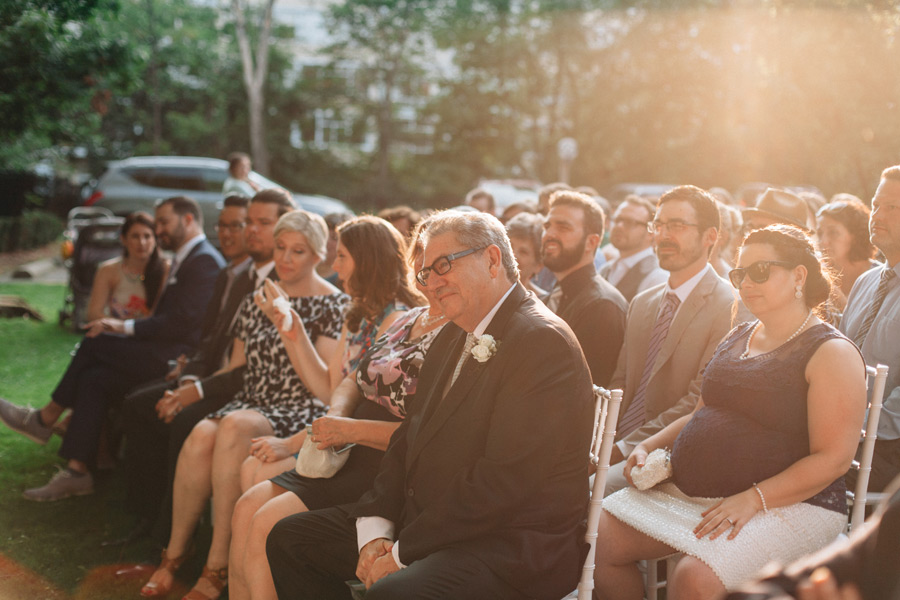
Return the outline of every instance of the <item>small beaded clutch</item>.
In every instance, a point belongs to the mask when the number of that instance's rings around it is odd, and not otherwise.
[[[666,448],[659,448],[649,453],[643,466],[635,466],[631,472],[631,478],[636,488],[640,490],[646,490],[672,477],[672,469],[670,461],[670,451]]]

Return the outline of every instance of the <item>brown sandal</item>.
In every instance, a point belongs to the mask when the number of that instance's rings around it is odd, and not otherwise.
[[[174,558],[170,558],[167,554],[167,550],[163,549],[161,557],[161,562],[157,570],[165,570],[172,574],[174,584],[174,576],[177,571],[189,556],[189,552],[185,552],[181,556]],[[156,583],[148,581],[142,588],[140,592],[143,597],[157,597],[164,596],[171,591],[172,586],[164,588],[157,585]]]
[[[219,569],[211,569],[207,566],[204,566],[199,580],[204,579],[217,590],[217,594],[211,597],[196,589],[196,584],[187,595],[182,598],[182,600],[217,600],[228,583],[228,568],[224,567]]]

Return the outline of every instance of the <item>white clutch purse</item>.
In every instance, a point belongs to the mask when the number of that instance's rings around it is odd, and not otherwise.
[[[635,466],[631,472],[631,478],[636,488],[640,490],[646,490],[672,477],[672,469],[670,461],[670,453],[668,449],[664,448],[659,448],[649,453],[643,466]]]
[[[342,468],[349,458],[349,450],[356,444],[349,444],[338,450],[332,447],[324,450],[317,449],[317,444],[311,440],[311,426],[307,426],[307,436],[298,454],[295,466],[295,470],[299,475],[310,478],[331,478]]]

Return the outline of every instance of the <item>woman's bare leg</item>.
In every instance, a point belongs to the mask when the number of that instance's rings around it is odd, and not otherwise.
[[[642,533],[603,511],[600,517],[594,575],[596,596],[603,600],[641,600],[644,591],[643,582],[636,561],[661,557],[674,552],[672,548]]]
[[[246,542],[253,516],[264,504],[286,491],[282,488],[267,480],[252,487],[241,496],[236,504],[232,518],[232,533],[231,546],[229,554],[229,599],[234,600],[247,600],[250,596],[250,592],[246,582],[244,563]]]
[[[212,492],[211,476],[213,452],[219,421],[204,419],[196,425],[184,444],[178,458],[173,493],[173,512],[170,536],[166,551],[170,558],[182,557],[188,549],[196,526]],[[165,570],[157,570],[150,579],[151,587],[171,588],[173,580],[173,574]]]
[[[248,588],[252,591],[251,596],[252,600],[278,600],[266,553],[266,542],[268,535],[276,523],[285,517],[309,510],[295,493],[287,492],[271,500],[258,510],[251,520],[247,542],[244,552],[244,569]]]
[[[684,556],[678,563],[673,572],[669,577],[669,583],[667,587],[667,595],[673,600],[701,600],[709,598],[718,598],[725,594],[726,588],[712,569],[700,560],[691,556]]]
[[[252,438],[273,434],[273,430],[268,420],[259,412],[252,410],[240,410],[226,415],[220,422],[212,457],[213,523],[213,536],[206,564],[212,569],[219,569],[228,566],[228,553],[231,537],[231,523],[234,506],[241,494],[240,483],[240,467],[248,454]],[[195,587],[199,591],[212,598],[217,597],[218,593],[206,580],[201,578]]]

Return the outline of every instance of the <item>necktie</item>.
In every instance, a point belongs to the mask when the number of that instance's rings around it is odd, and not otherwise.
[[[646,390],[659,351],[667,336],[674,315],[680,303],[679,299],[675,294],[670,292],[664,299],[658,317],[652,330],[647,352],[647,356],[639,386],[631,402],[620,419],[617,430],[617,439],[624,437],[642,425],[645,419],[645,400]]]
[[[471,349],[473,348],[476,342],[475,334],[471,333],[467,333],[466,340],[463,349],[459,358],[445,394],[453,385],[457,379],[460,373],[462,368],[470,354]]]
[[[231,267],[226,267],[226,283],[223,289],[220,301],[220,306],[219,308],[220,312],[224,310],[227,300],[234,282],[235,276],[234,269]]]
[[[251,267],[250,271],[251,285],[251,289],[256,291],[259,281],[259,275],[255,268]]]
[[[881,274],[880,281],[874,297],[864,320],[860,328],[854,338],[856,345],[861,348],[881,307],[883,304],[887,294],[890,280],[896,275],[895,270],[885,267]]]
[[[558,309],[563,295],[563,290],[558,282],[553,289],[549,297],[547,302],[547,306],[552,312],[556,313]]]

